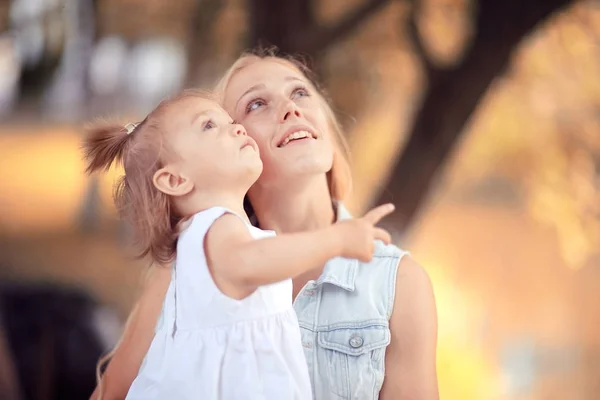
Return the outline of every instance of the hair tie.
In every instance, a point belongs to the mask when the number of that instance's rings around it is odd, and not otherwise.
[[[127,135],[131,134],[137,127],[141,123],[129,123],[125,125],[125,127]]]

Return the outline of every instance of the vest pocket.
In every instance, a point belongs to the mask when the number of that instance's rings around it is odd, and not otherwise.
[[[320,375],[328,378],[328,382],[324,382],[323,386],[328,387],[330,393],[344,399],[362,399],[367,400],[373,398],[379,391],[383,380],[385,347],[390,343],[390,329],[385,325],[375,325],[358,328],[352,328],[334,329],[318,332],[318,368],[321,372]]]

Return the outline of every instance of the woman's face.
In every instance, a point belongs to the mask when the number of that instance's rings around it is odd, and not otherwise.
[[[263,172],[258,181],[262,186],[314,174],[323,174],[331,169],[333,161],[333,146],[328,123],[322,104],[322,98],[300,72],[290,65],[271,60],[260,60],[242,69],[234,75],[225,89],[223,106],[233,119],[244,126],[248,134],[257,142],[263,164]]]

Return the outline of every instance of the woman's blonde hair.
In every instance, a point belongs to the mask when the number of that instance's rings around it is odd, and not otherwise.
[[[333,200],[344,200],[349,193],[352,185],[351,172],[348,160],[348,146],[340,124],[334,112],[324,91],[318,83],[306,62],[299,57],[285,56],[279,56],[275,47],[265,49],[261,48],[245,52],[239,57],[225,73],[215,87],[214,92],[218,101],[223,105],[225,93],[232,78],[243,69],[259,61],[272,61],[294,69],[302,74],[316,90],[317,96],[325,113],[332,134],[334,146],[334,155],[332,168],[327,174],[330,193]],[[251,214],[251,208],[246,207]]]

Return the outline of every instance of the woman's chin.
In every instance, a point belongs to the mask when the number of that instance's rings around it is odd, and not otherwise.
[[[299,163],[294,165],[290,165],[277,169],[274,171],[265,169],[261,176],[261,182],[264,184],[275,183],[279,186],[291,185],[292,186],[303,181],[310,181],[316,178],[324,177],[331,168],[331,164],[323,162],[323,163],[308,162],[306,163]]]
[[[287,169],[291,175],[317,175],[324,174],[332,169],[333,159],[331,156],[315,157],[315,155],[307,157],[299,157],[294,164],[289,164]]]
[[[331,169],[333,162],[333,150],[318,146],[314,146],[312,151],[298,151],[290,152],[281,157],[278,157],[265,165],[265,171],[272,170],[279,174],[284,174],[292,177],[298,175],[325,173]]]

